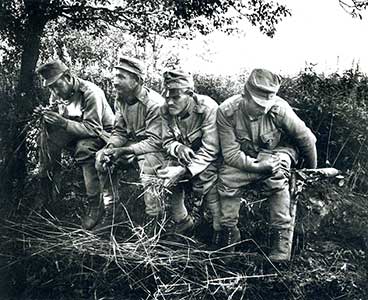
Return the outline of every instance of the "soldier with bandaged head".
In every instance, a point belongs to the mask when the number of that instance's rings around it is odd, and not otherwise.
[[[271,241],[271,251],[269,258],[275,262],[290,260],[292,242],[289,233],[293,226],[290,211],[290,204],[289,181],[290,168],[303,159],[307,168],[315,168],[317,164],[315,143],[316,139],[313,133],[297,115],[286,101],[276,95],[282,82],[279,76],[265,69],[255,69],[251,73],[245,85],[243,94],[233,96],[223,102],[219,107],[217,115],[217,123],[224,163],[220,168],[218,188],[221,202],[221,220],[222,232],[220,240],[223,246],[228,246],[232,249],[231,245],[240,240],[240,233],[238,227],[241,188],[246,186],[255,181],[261,182],[265,191],[269,193]]]

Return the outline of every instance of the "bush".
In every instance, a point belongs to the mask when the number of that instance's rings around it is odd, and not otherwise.
[[[289,101],[296,109],[298,114],[316,134],[317,138],[317,146],[319,157],[319,166],[327,166],[331,165],[351,174],[350,178],[351,188],[357,189],[362,191],[367,189],[367,180],[366,176],[367,168],[367,146],[365,142],[368,128],[366,125],[368,116],[366,112],[368,87],[367,84],[367,77],[357,70],[348,70],[341,75],[334,73],[327,77],[309,71],[301,73],[296,79],[288,79],[280,91],[280,95]]]
[[[204,74],[195,74],[194,78],[196,90],[198,93],[207,95],[214,99],[220,104],[225,100],[233,95],[242,93],[243,87],[246,80],[246,76],[244,74],[231,76]]]
[[[296,112],[312,130],[317,137],[318,163],[319,167],[333,166],[349,173],[350,187],[356,190],[364,191],[368,190],[367,173],[367,164],[368,154],[366,140],[368,128],[368,116],[366,112],[368,97],[368,77],[356,70],[349,70],[340,75],[336,73],[326,76],[307,69],[295,78],[285,78],[278,94],[289,102],[294,108]],[[246,80],[245,76],[234,77],[197,74],[194,77],[198,92],[210,96],[220,103],[232,95],[241,93]]]

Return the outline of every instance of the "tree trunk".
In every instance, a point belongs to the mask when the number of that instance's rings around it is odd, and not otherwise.
[[[35,74],[34,73],[37,62],[39,57],[40,49],[41,39],[45,26],[45,21],[41,22],[35,15],[34,20],[29,20],[29,33],[27,37],[24,41],[22,54],[17,96],[16,103],[17,108],[20,115],[24,116],[28,114],[34,106],[35,100],[34,78]]]
[[[23,37],[21,63],[19,78],[15,100],[15,110],[17,118],[15,128],[12,149],[7,158],[6,165],[6,174],[1,194],[8,197],[7,201],[16,193],[18,199],[24,190],[24,180],[26,176],[26,161],[25,132],[22,133],[27,120],[31,114],[32,110],[37,103],[34,82],[34,71],[39,57],[40,49],[41,39],[47,20],[39,15],[30,15],[28,23]]]

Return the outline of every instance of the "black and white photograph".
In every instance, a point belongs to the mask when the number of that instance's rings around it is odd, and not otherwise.
[[[0,300],[366,300],[368,296],[368,44],[365,34],[368,30],[368,0],[362,0],[16,0],[0,0]]]

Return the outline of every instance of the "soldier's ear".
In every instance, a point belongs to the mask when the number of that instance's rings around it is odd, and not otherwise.
[[[141,76],[137,76],[138,78],[138,83],[141,85],[143,85],[144,81],[142,77]]]
[[[73,82],[72,81],[72,76],[70,72],[68,71],[66,71],[63,75],[64,80],[68,82],[69,83]]]
[[[130,75],[138,84],[142,85],[143,83],[143,78],[140,76],[134,73],[130,73]]]
[[[186,94],[190,96],[193,97],[194,93],[193,90],[189,89],[185,91],[185,95]]]

